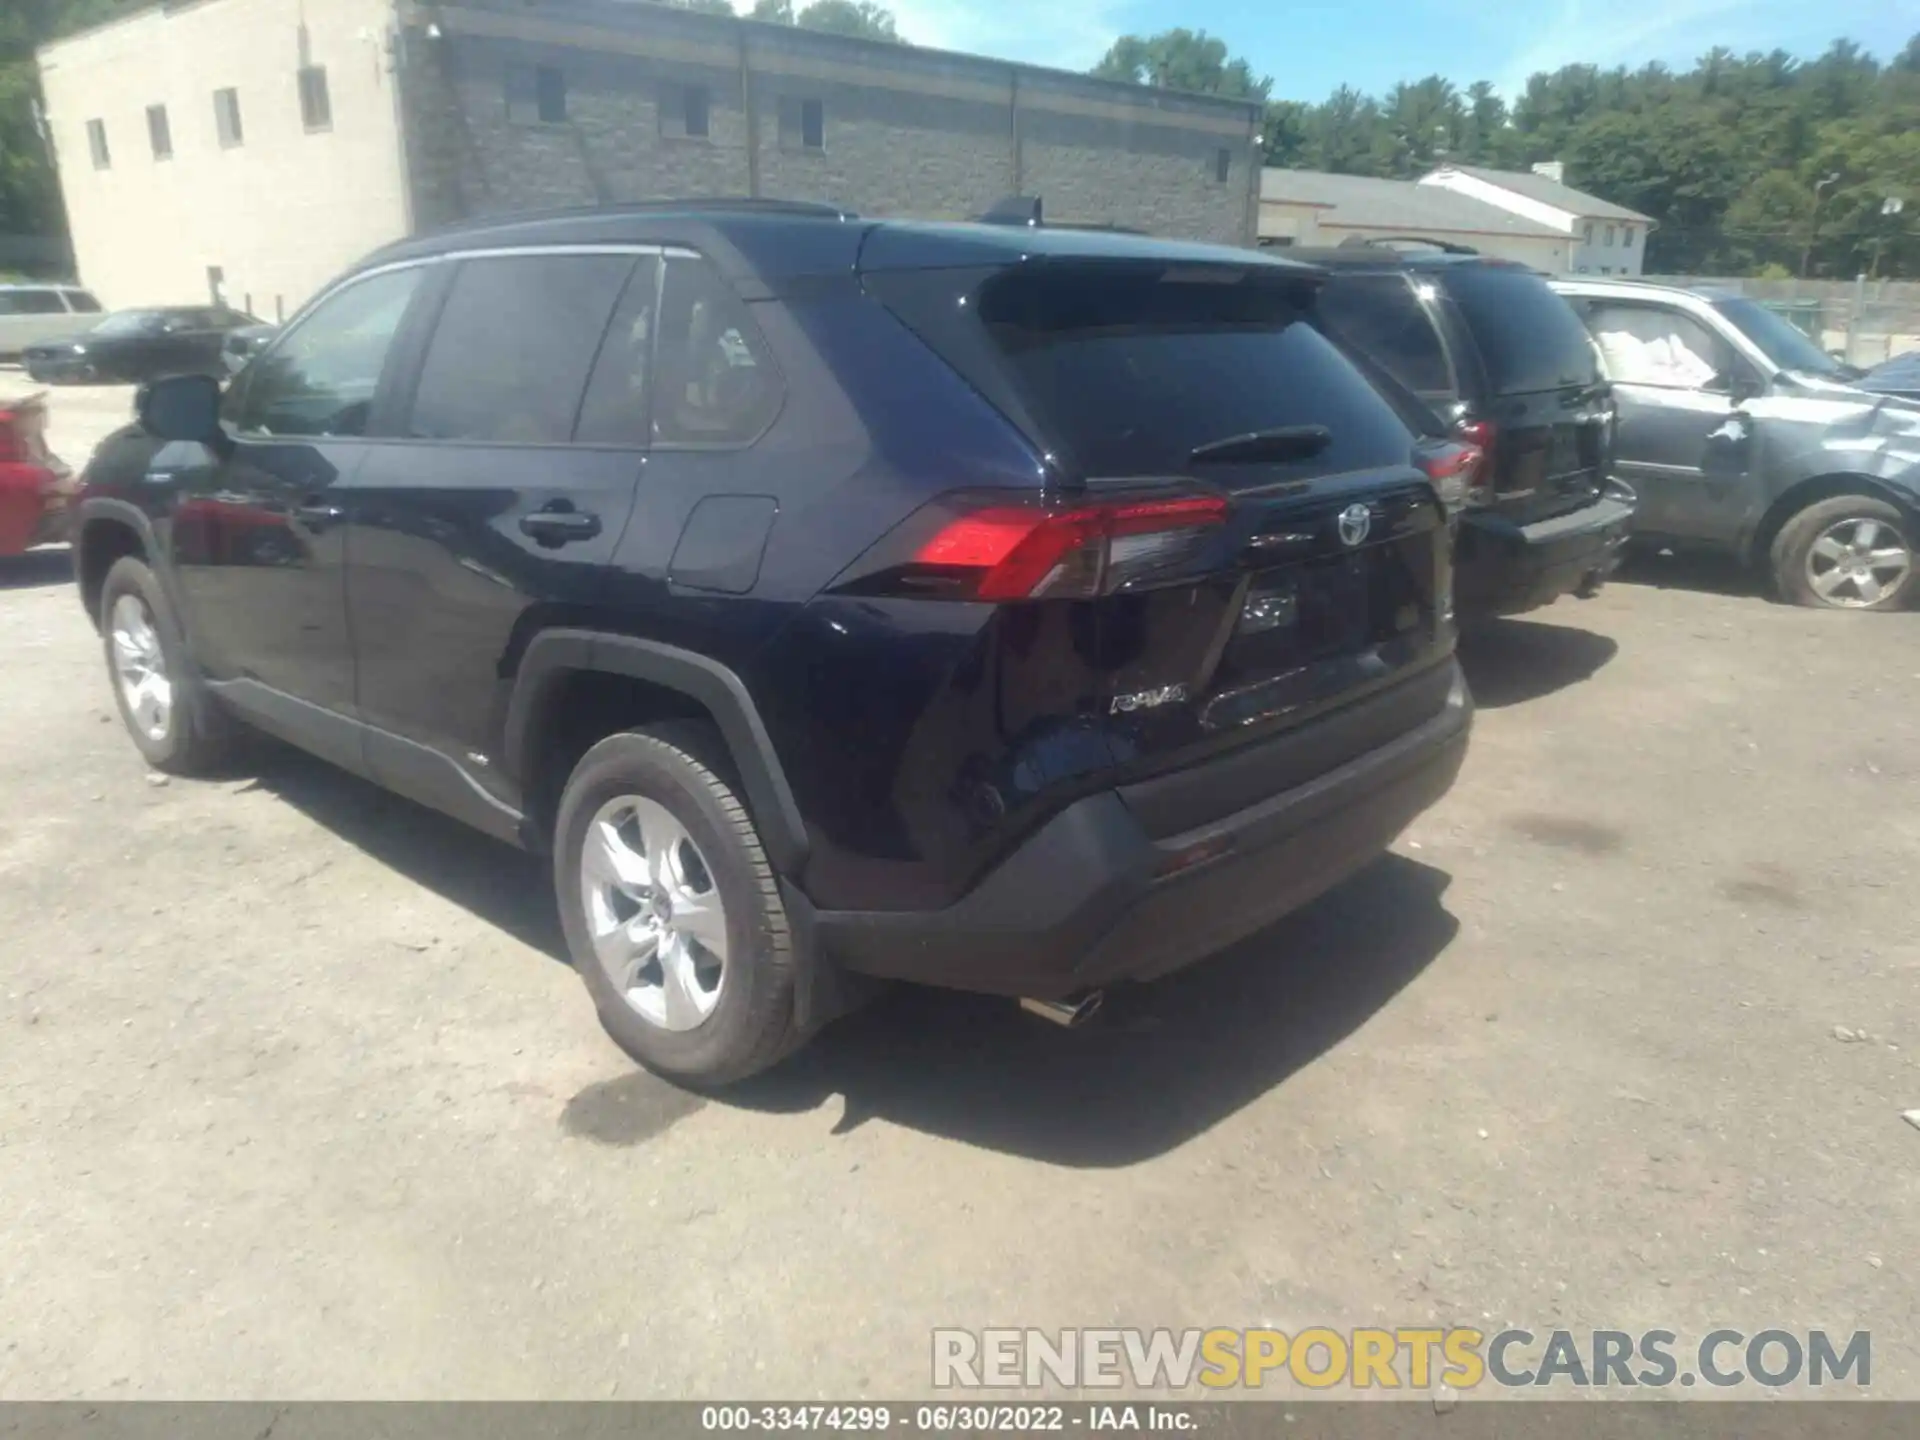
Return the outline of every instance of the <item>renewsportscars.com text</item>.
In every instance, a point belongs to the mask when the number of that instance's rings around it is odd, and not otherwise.
[[[1668,1330],[1576,1332],[1425,1327],[1335,1329],[1312,1326],[1290,1334],[1276,1329],[1143,1330],[1111,1329],[943,1329],[932,1332],[933,1385],[940,1389],[1032,1388],[1050,1384],[1075,1388],[1188,1389],[1258,1388],[1290,1382],[1310,1389],[1426,1389],[1438,1383],[1460,1391],[1488,1384],[1504,1387],[1765,1387],[1842,1385],[1863,1390],[1871,1385],[1871,1333],[1716,1329],[1691,1342]]]

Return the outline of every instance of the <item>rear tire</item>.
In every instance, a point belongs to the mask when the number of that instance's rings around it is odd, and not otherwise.
[[[100,603],[100,627],[109,676],[120,715],[137,748],[155,770],[182,775],[202,774],[216,767],[232,750],[232,725],[193,666],[177,620],[153,572],[142,559],[127,555],[114,563],[104,580]]]
[[[1821,608],[1887,611],[1906,608],[1914,593],[1915,554],[1909,519],[1891,503],[1861,495],[1842,495],[1811,504],[1788,519],[1774,539],[1769,556],[1774,580],[1781,597],[1797,605]]]
[[[775,1064],[796,1045],[791,932],[784,906],[752,820],[727,784],[696,757],[708,737],[677,723],[603,738],[583,755],[563,790],[555,828],[554,875],[559,910],[571,957],[610,1036],[643,1067],[691,1088],[706,1088],[735,1082]]]

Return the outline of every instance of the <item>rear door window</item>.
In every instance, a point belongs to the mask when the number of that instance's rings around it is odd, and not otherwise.
[[[422,365],[405,433],[414,438],[524,444],[553,444],[570,442],[591,369],[636,258],[630,255],[562,255],[544,254],[475,259],[462,262],[449,290]]]
[[[653,439],[658,445],[739,446],[753,442],[772,421],[782,401],[782,385],[770,355],[744,304],[711,265],[692,257],[669,256],[662,291],[656,359],[658,386],[653,408]]]
[[[1598,379],[1597,362],[1586,330],[1568,304],[1537,275],[1523,269],[1503,265],[1477,263],[1448,266],[1442,273],[1442,283],[1466,322],[1484,364],[1492,390],[1501,394],[1529,393],[1594,384]]]
[[[72,311],[79,313],[101,313],[102,305],[90,291],[70,291],[65,293],[67,302]]]
[[[1329,279],[1320,294],[1319,309],[1324,325],[1336,338],[1366,355],[1414,394],[1431,399],[1453,398],[1455,383],[1447,353],[1432,320],[1405,275],[1335,276]]]

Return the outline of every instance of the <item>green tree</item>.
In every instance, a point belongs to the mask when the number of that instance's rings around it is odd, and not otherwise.
[[[792,0],[756,0],[748,18],[758,21],[790,25],[795,23]]]
[[[900,39],[893,14],[870,0],[816,0],[797,13],[795,22],[798,27],[837,35],[898,43]]]
[[[1163,88],[1246,99],[1265,100],[1272,84],[1268,77],[1256,77],[1245,59],[1230,56],[1225,42],[1204,32],[1177,28],[1149,36],[1125,35],[1116,40],[1091,71],[1094,76]]]

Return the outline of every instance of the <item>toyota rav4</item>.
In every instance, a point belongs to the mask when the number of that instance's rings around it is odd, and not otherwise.
[[[100,447],[79,506],[76,572],[132,740],[156,768],[187,773],[214,762],[234,721],[270,732],[500,838],[549,854],[567,944],[608,1030],[640,1062],[688,1084],[720,1084],[771,1064],[881,976],[1015,996],[1075,1014],[1105,985],[1165,974],[1267,924],[1372,859],[1451,783],[1465,752],[1471,702],[1455,662],[1446,520],[1434,486],[1473,459],[1458,442],[1418,438],[1311,322],[1319,271],[1246,251],[1066,229],[867,221],[816,206],[710,203],[627,207],[478,223],[386,248],[324,291],[230,382],[174,376],[142,391],[136,423]]]

